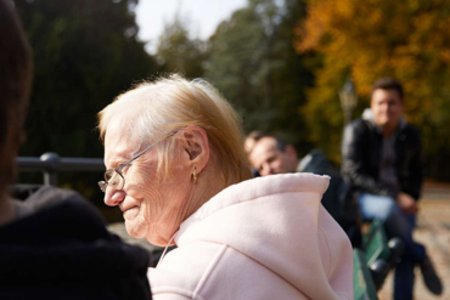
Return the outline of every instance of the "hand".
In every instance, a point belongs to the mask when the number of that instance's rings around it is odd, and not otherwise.
[[[397,195],[397,202],[400,208],[404,213],[409,214],[416,214],[418,211],[418,206],[416,201],[409,195],[405,193],[401,192]]]

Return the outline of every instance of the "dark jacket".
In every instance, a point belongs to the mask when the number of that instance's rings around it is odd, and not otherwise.
[[[108,232],[98,211],[84,199],[75,192],[48,187],[44,187],[31,196],[25,203],[33,212],[13,222],[0,226],[0,299],[152,299],[146,274],[149,262],[149,257],[146,251],[140,248],[123,243],[118,237]]]
[[[302,172],[308,172],[317,174],[330,176],[330,182],[328,187],[322,198],[322,204],[325,208],[344,230],[348,236],[353,246],[358,247],[361,242],[361,234],[359,225],[359,221],[357,217],[357,207],[354,202],[348,185],[343,179],[339,171],[326,157],[320,150],[314,149],[307,154],[300,162],[297,171]]]
[[[396,198],[398,192],[403,192],[408,194],[418,201],[420,196],[423,177],[422,172],[421,151],[420,136],[418,130],[409,124],[403,124],[398,131],[395,141],[395,146],[396,163],[395,168],[400,190],[393,191],[387,187],[380,183],[379,176],[382,142],[383,137],[377,128],[368,120],[359,119],[348,125],[345,129],[342,147],[342,173],[344,177],[351,185],[354,189],[374,194],[390,196]]]

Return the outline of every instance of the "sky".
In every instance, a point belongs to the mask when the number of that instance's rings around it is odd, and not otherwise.
[[[136,10],[136,20],[139,27],[139,37],[142,41],[147,42],[146,49],[151,52],[155,51],[156,42],[165,25],[171,22],[178,10],[183,20],[188,20],[189,28],[194,37],[206,39],[213,34],[218,24],[223,20],[227,19],[235,10],[246,6],[248,0],[140,0]]]

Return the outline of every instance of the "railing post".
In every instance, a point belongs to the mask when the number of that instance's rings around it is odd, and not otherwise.
[[[45,153],[40,156],[40,160],[46,165],[43,175],[43,180],[45,185],[51,185],[56,186],[58,181],[57,176],[57,170],[60,160],[60,158],[58,154],[52,152],[48,152],[46,153]]]

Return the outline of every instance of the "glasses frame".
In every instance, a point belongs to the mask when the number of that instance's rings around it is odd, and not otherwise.
[[[116,190],[122,191],[125,185],[125,177],[122,172],[125,168],[129,166],[136,160],[148,152],[151,148],[172,136],[176,134],[179,131],[173,131],[168,135],[164,138],[153,143],[149,145],[142,150],[132,156],[132,158],[120,164],[115,168],[107,169],[104,173],[104,180],[98,181],[98,185],[101,191],[105,193],[108,186],[114,186]],[[121,184],[119,188],[116,184],[110,183],[113,177],[117,176],[117,175],[121,177]],[[107,173],[111,173],[110,177],[109,174]]]

